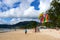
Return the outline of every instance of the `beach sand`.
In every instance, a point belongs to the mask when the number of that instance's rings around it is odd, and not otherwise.
[[[35,34],[34,29],[29,29],[27,34],[25,34],[23,29],[17,29],[19,30],[8,32],[4,33],[0,33],[0,40],[60,40],[60,31],[56,31],[55,29],[41,29],[41,31],[36,33]]]

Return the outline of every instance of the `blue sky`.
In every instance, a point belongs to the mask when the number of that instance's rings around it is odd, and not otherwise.
[[[41,12],[44,12],[50,8],[50,4],[52,0],[47,1],[49,0],[0,0],[0,24],[15,24],[19,22],[26,21],[31,21],[31,20],[39,22],[38,17]]]

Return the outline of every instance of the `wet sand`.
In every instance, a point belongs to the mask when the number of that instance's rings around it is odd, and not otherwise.
[[[60,40],[60,30],[58,31],[57,31],[54,29],[41,29],[41,31],[36,33],[35,34],[34,29],[29,29],[27,34],[25,34],[23,29],[21,29],[19,30],[13,31],[4,33],[0,33],[0,40]]]

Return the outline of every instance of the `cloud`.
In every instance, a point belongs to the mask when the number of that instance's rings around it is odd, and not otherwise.
[[[39,7],[40,9],[40,14],[42,12],[46,12],[50,7],[50,2],[51,4],[52,0],[41,0],[40,3]]]
[[[34,18],[38,18],[39,13],[40,14],[36,9],[35,11],[34,7],[32,7],[28,8],[28,9],[24,11],[24,17],[29,17]]]
[[[21,3],[19,7],[10,9],[11,9],[2,13],[0,13],[1,14],[0,17],[23,17],[24,16],[24,17],[29,14],[29,13],[26,14],[25,16],[25,10],[26,12],[30,12],[30,14],[33,14],[33,13],[31,13],[31,12],[35,10],[32,10],[32,11],[30,10],[30,8],[32,9],[31,6],[30,6],[31,2],[28,1],[25,1],[23,0],[23,1],[21,1]],[[27,10],[30,10],[30,11],[27,11]],[[6,3],[9,4],[9,3]],[[32,15],[29,15],[32,16]],[[7,0],[6,0],[7,1]],[[9,1],[8,2],[9,2]],[[33,9],[34,9],[34,8]]]
[[[20,18],[15,18],[11,19],[11,20],[9,24],[12,24],[10,25],[15,24],[19,22],[20,22]]]
[[[31,2],[33,2],[34,0],[5,0],[3,1],[4,4],[11,8],[8,10],[3,12],[0,12],[0,18],[12,18],[11,21],[9,21],[9,24],[15,24],[22,21],[28,21],[28,20],[31,21],[31,20],[38,21],[38,17],[41,12],[44,12],[50,8],[50,3],[52,2],[50,0],[49,1],[47,0],[46,1],[43,1],[43,0],[39,1],[41,3],[39,5],[40,10],[36,10],[34,9],[34,6],[30,6]],[[14,4],[19,2],[18,6],[16,7],[17,4],[15,5]],[[5,23],[7,24],[6,20],[5,20]],[[21,18],[23,18],[22,20]],[[14,6],[13,5],[14,5]],[[16,8],[15,7],[16,7]],[[35,19],[34,19],[35,18]],[[2,19],[1,19],[2,20]]]
[[[19,6],[21,2],[18,0],[4,0],[0,1],[0,12],[4,12],[9,10],[13,8],[15,8]]]
[[[5,21],[1,19],[0,20],[0,24],[5,24]]]
[[[3,3],[11,7],[13,7],[13,4],[17,2],[20,2],[20,0],[3,0]]]
[[[28,21],[35,21],[39,22],[39,20],[38,19],[26,18],[13,18],[10,22],[9,24],[12,24],[10,25],[15,24],[19,22]]]
[[[11,8],[9,6],[4,4],[5,3],[0,2],[0,12],[3,12],[9,10]]]

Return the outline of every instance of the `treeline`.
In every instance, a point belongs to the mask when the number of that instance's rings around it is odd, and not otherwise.
[[[23,21],[25,22],[20,22],[16,24],[12,25],[3,24],[1,25],[0,23],[0,28],[15,28],[13,29],[18,28],[23,28],[21,29],[25,28],[29,28],[27,29],[34,28],[39,24],[39,23],[35,21]]]
[[[49,20],[52,22],[48,23],[45,24],[51,27],[59,27],[60,29],[60,0],[52,0],[51,4],[51,8],[45,13],[48,13],[49,17]]]

